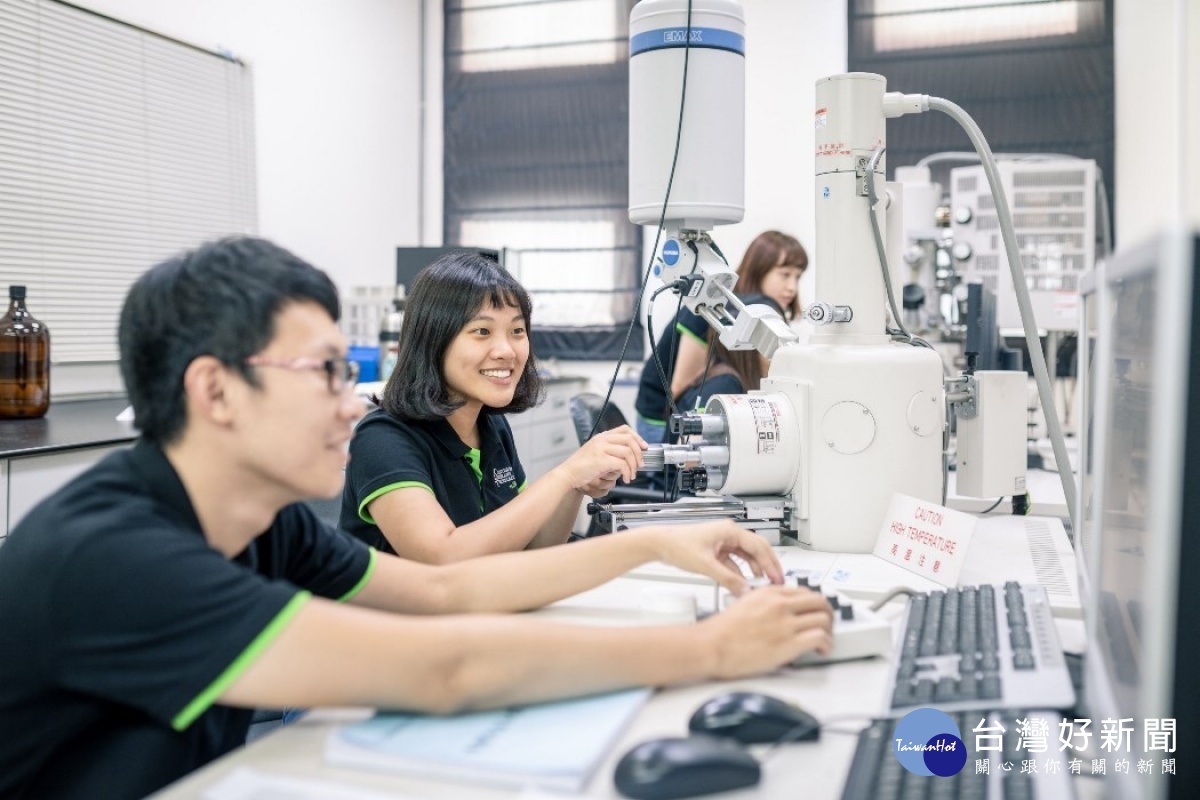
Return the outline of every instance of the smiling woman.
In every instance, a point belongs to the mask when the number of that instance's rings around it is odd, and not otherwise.
[[[565,542],[584,496],[602,497],[619,479],[632,480],[642,462],[643,441],[627,426],[598,435],[555,469],[528,486],[505,415],[533,408],[543,394],[530,344],[531,304],[527,291],[496,262],[472,252],[456,252],[440,258],[419,274],[407,303],[396,367],[379,400],[380,407],[361,421],[352,439],[339,526],[380,549],[431,564]]]

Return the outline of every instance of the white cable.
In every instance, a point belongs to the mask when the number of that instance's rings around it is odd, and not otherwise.
[[[927,166],[931,164],[946,161],[975,162],[981,160],[977,153],[969,151],[944,151],[931,154],[924,157],[917,162],[916,166]],[[997,153],[992,156],[999,159],[1023,161],[1035,161],[1068,159],[1077,160],[1081,157],[1069,154],[1049,153]]]

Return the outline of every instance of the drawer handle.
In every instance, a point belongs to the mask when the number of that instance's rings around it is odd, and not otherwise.
[[[560,432],[552,436],[552,444],[557,445],[561,444],[565,441],[566,437],[565,433]]]
[[[553,408],[557,409],[562,408],[567,404],[567,400],[565,398],[557,397],[552,400],[552,404]]]

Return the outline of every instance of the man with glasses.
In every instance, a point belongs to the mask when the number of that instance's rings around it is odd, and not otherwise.
[[[598,584],[652,558],[709,575],[737,593],[746,585],[729,558],[735,554],[777,584],[783,577],[769,546],[729,523],[642,530],[573,545],[430,566],[383,555],[318,521],[300,499],[332,496],[340,489],[352,427],[364,409],[352,390],[356,375],[337,325],[338,297],[328,276],[268,241],[240,237],[208,244],[154,267],[136,282],[125,301],[120,323],[121,368],[142,436],[132,449],[112,454],[27,515],[0,549],[0,797],[142,797],[243,742],[254,707],[361,705],[443,712],[532,702],[631,686],[744,676],[775,668],[808,649],[829,647],[830,614],[820,594],[777,586],[754,592],[726,612],[695,626],[622,629],[558,625],[526,617],[477,615],[535,608]]]

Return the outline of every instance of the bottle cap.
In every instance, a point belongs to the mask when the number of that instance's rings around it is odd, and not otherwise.
[[[25,299],[26,295],[26,287],[23,285],[10,285],[9,291],[10,299]]]

